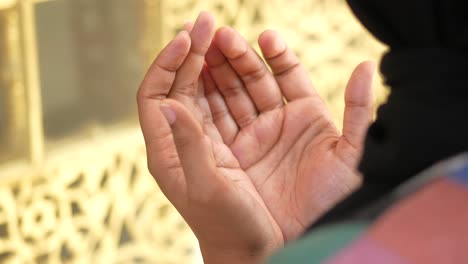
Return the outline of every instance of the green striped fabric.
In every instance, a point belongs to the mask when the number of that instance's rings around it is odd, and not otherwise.
[[[284,264],[288,263],[301,264],[321,263],[330,257],[360,235],[367,227],[369,223],[363,222],[353,222],[351,223],[343,223],[324,226],[323,228],[319,228],[298,241],[292,243],[271,258],[267,263],[272,264]]]

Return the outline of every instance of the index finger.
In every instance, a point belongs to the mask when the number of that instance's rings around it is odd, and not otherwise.
[[[213,38],[215,25],[214,18],[209,12],[201,12],[196,21],[190,33],[191,43],[190,50],[184,62],[178,70],[170,96],[187,96],[191,98],[195,98],[197,94],[197,83],[205,61],[204,57],[211,43]]]
[[[149,98],[156,98],[165,97],[168,95],[176,77],[176,72],[182,64],[186,57],[189,51],[191,39],[186,31],[181,31],[158,55],[154,62],[150,66],[140,86],[138,93],[138,99]]]

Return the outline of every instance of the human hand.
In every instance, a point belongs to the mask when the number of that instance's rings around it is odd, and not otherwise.
[[[248,175],[240,168],[240,164],[227,145],[223,143],[222,137],[214,123],[204,92],[204,84],[200,77],[200,73],[203,67],[205,55],[214,35],[214,19],[207,13],[201,13],[191,31],[190,35],[185,31],[180,32],[161,52],[151,66],[139,89],[138,96],[138,105],[140,121],[146,145],[149,169],[163,192],[184,218],[193,230],[199,241],[205,263],[256,263],[283,244],[283,237],[280,229],[271,215]]]
[[[215,124],[223,139],[239,162],[240,168],[249,176],[279,227],[286,241],[296,238],[309,225],[327,210],[359,185],[361,180],[356,169],[362,150],[365,132],[372,118],[373,101],[371,88],[375,67],[373,63],[365,62],[356,67],[346,87],[344,120],[342,133],[336,128],[326,106],[314,89],[306,71],[294,54],[276,32],[267,31],[259,36],[259,46],[273,74],[256,53],[235,30],[225,27],[217,31],[214,41],[206,56],[206,60],[209,70],[204,72],[205,94],[211,109]]]

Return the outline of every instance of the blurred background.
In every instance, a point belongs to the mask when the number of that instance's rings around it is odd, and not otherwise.
[[[353,68],[361,61],[370,59],[376,61],[384,50],[358,23],[342,0],[41,0],[0,0],[0,263],[201,263],[195,239],[181,218],[163,196],[147,171],[144,147],[138,124],[135,95],[146,69],[161,48],[181,29],[184,22],[195,19],[200,10],[208,10],[216,15],[218,25],[230,25],[236,28],[254,45],[259,34],[267,28],[278,30],[297,53],[309,70],[316,88],[329,105],[337,124],[341,126],[344,87]],[[382,101],[386,95],[379,78],[375,81],[377,101]]]

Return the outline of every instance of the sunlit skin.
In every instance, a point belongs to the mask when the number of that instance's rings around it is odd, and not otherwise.
[[[360,178],[354,170],[361,154],[363,136],[372,117],[372,79],[375,66],[369,62],[362,63],[353,72],[346,88],[344,120],[342,133],[335,127],[326,106],[316,92],[304,68],[276,32],[267,30],[259,36],[259,45],[268,67],[248,44],[235,30],[225,27],[215,31],[214,18],[208,13],[202,12],[193,26],[179,33],[160,53],[150,68],[139,89],[138,98],[140,121],[146,144],[149,169],[164,193],[189,224],[199,240],[205,263],[257,263],[288,241],[297,237],[314,220],[360,184]]]

